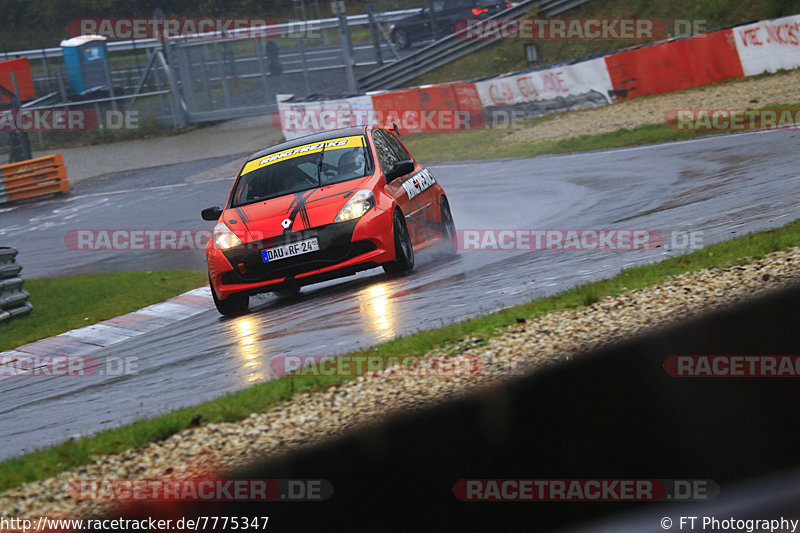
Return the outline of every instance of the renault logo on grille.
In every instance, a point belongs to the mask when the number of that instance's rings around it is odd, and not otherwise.
[[[292,220],[287,218],[288,219],[284,219],[281,223],[281,225],[284,229],[288,229],[291,226],[292,222]]]

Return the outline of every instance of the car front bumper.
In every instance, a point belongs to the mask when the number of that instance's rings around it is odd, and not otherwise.
[[[225,299],[232,294],[242,293],[253,294],[314,283],[351,274],[395,259],[392,219],[392,213],[373,208],[358,220],[339,223],[335,223],[307,230],[285,233],[277,237],[250,242],[224,251],[217,248],[210,242],[206,249],[210,278],[218,298]],[[307,239],[317,237],[320,250],[275,261],[263,262],[261,250]]]

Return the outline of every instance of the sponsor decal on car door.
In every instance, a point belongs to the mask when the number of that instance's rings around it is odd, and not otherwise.
[[[440,229],[440,225],[436,222],[435,198],[431,190],[436,183],[435,178],[428,169],[424,168],[419,171],[399,179],[401,187],[409,202],[409,209],[407,219],[410,231],[413,225],[412,239],[416,242],[423,242],[436,237]]]

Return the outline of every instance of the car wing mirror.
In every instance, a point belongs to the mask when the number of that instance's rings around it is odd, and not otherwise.
[[[391,168],[385,173],[387,183],[390,182],[399,177],[411,173],[414,169],[414,165],[413,161],[409,160],[405,160],[403,161],[399,161],[393,164]]]
[[[223,209],[218,206],[213,206],[215,207],[210,207],[202,210],[201,213],[203,220],[214,221],[218,220],[223,212]]]

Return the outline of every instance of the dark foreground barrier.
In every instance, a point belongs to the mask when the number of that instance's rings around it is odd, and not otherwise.
[[[690,510],[695,517],[715,508],[733,512],[746,501],[741,486],[763,476],[784,475],[800,465],[800,417],[800,378],[683,378],[670,376],[663,366],[670,356],[705,354],[800,355],[800,289],[793,289],[626,343],[436,407],[402,416],[313,448],[258,464],[234,476],[241,478],[297,479],[327,479],[333,486],[333,496],[326,501],[302,502],[171,503],[168,507],[147,503],[127,508],[125,516],[269,516],[269,531],[545,531],[596,526],[630,511],[647,513],[650,521],[629,527],[600,528],[596,531],[647,531],[667,530],[658,519],[672,516],[671,530],[681,531],[674,512]],[[720,489],[716,500],[698,502],[501,502],[459,501],[452,489],[458,480],[483,478],[588,479],[711,479]],[[787,481],[796,496],[800,475]],[[759,482],[745,490],[759,492]],[[761,491],[760,497],[769,500],[771,492]],[[766,504],[761,509],[779,510]]]
[[[0,247],[0,323],[13,317],[22,315],[30,312],[32,308],[32,304],[26,300],[29,295],[26,291],[22,289],[23,280],[19,275],[22,267],[14,261],[18,251],[8,247]]]

